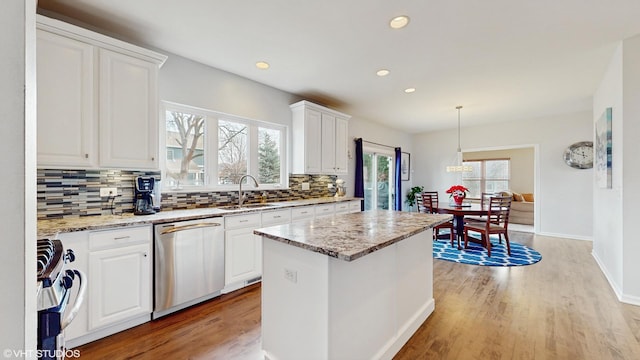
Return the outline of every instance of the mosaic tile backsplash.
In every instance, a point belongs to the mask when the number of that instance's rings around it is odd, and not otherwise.
[[[138,176],[153,176],[160,180],[160,172],[113,170],[79,170],[37,169],[37,197],[38,219],[43,219],[129,213],[133,213],[134,179]],[[307,175],[291,174],[289,178],[289,189],[266,191],[247,187],[247,204],[260,202],[262,193],[267,192],[267,201],[286,201],[331,196],[335,194],[336,175]],[[220,192],[170,192],[162,193],[161,207],[164,210],[193,209],[228,205],[238,203],[238,191],[222,191]],[[102,187],[118,187],[118,196],[112,199],[99,196]],[[310,184],[310,190],[301,191],[301,185],[304,181]],[[334,184],[333,189],[328,189],[328,184]]]

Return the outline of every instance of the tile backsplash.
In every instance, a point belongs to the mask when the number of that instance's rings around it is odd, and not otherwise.
[[[90,216],[129,213],[133,213],[134,180],[136,176],[153,176],[160,180],[160,171],[96,170],[79,170],[37,169],[37,197],[38,219]],[[309,175],[291,174],[289,178],[289,189],[277,190],[266,190],[268,201],[281,201],[334,196],[336,175]],[[173,210],[212,207],[238,203],[238,191],[204,192],[163,192],[161,204],[162,210]],[[117,187],[119,196],[109,202],[106,197],[100,197],[100,190],[104,187]],[[263,190],[247,187],[248,203],[259,202]],[[310,184],[310,190],[301,190],[301,185],[304,181]],[[328,184],[334,184],[333,190],[328,188]]]

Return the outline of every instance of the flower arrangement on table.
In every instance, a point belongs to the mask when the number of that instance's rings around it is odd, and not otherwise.
[[[454,198],[453,199],[456,205],[461,206],[464,200],[469,189],[461,185],[454,185],[449,188],[446,192],[446,193],[450,194],[450,198]]]

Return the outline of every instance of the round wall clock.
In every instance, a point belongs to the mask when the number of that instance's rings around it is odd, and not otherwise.
[[[593,141],[584,141],[582,142],[578,142],[568,146],[564,152],[564,160],[568,166],[579,169],[588,169],[593,167]]]

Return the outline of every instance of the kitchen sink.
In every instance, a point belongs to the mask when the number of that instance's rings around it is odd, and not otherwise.
[[[237,210],[246,209],[263,208],[274,207],[277,205],[271,204],[243,204],[241,208],[239,205],[231,205],[218,207],[218,209],[227,210]]]

